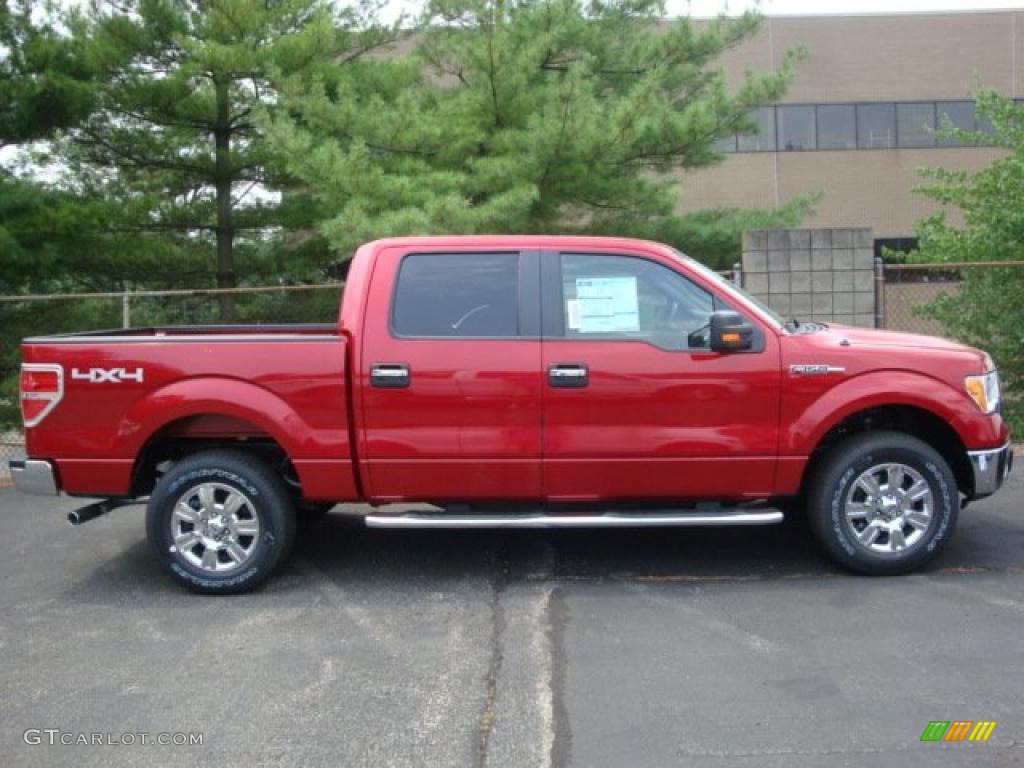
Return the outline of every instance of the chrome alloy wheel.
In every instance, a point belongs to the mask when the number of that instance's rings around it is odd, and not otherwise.
[[[221,573],[239,568],[255,554],[260,533],[260,523],[251,500],[236,488],[221,483],[203,483],[187,490],[176,502],[170,521],[171,538],[180,554],[192,565],[206,571]]]
[[[934,503],[931,487],[919,472],[907,465],[896,463],[887,463],[874,466],[866,470],[854,481],[846,495],[844,510],[846,523],[859,543],[872,551],[885,554],[897,554],[915,546],[923,537],[933,519]]]

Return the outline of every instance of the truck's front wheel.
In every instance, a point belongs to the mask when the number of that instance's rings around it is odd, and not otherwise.
[[[295,536],[295,514],[292,502],[282,479],[259,458],[237,451],[209,451],[193,455],[175,465],[161,479],[152,496],[147,509],[147,534],[154,551],[175,580],[194,591],[212,594],[240,593],[251,589],[266,579],[288,554]]]
[[[959,512],[959,496],[954,476],[945,460],[927,444],[909,435],[893,432],[870,432],[850,438],[833,449],[812,480],[808,495],[809,503],[808,516],[814,534],[832,556],[849,569],[868,575],[889,575],[909,572],[919,567],[938,553],[953,533]]]

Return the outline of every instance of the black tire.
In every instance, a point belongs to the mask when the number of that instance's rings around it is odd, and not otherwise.
[[[198,453],[175,464],[161,479],[152,495],[147,508],[147,537],[156,555],[173,579],[193,591],[208,594],[235,594],[251,590],[269,577],[290,552],[295,536],[295,511],[287,488],[278,474],[257,457],[238,451],[219,450]],[[260,535],[241,539],[252,551],[235,569],[219,573],[196,566],[175,545],[171,529],[175,506],[184,494],[205,484],[216,484],[224,494],[230,489],[240,492],[248,502],[245,514],[256,517]]]
[[[818,541],[837,562],[856,573],[876,576],[903,574],[917,569],[939,553],[955,530],[960,507],[958,490],[954,475],[940,454],[921,440],[899,432],[879,431],[853,436],[832,449],[813,477],[807,495],[808,502],[807,513],[811,529]],[[914,470],[927,485],[931,493],[932,509],[930,520],[915,542],[900,552],[878,552],[858,540],[854,526],[845,513],[845,505],[854,483],[867,470],[886,463],[899,464]]]

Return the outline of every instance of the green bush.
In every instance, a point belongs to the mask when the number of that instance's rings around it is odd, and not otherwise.
[[[947,221],[944,210],[918,223],[920,248],[914,255],[915,262],[948,263],[988,261],[1024,262],[1024,109],[991,91],[981,91],[976,98],[976,112],[991,122],[992,132],[959,131],[947,126],[941,135],[980,145],[993,145],[1007,152],[977,173],[930,168],[922,172],[930,182],[917,190],[945,207],[960,208],[964,224],[955,226]],[[923,312],[941,322],[953,337],[989,351],[998,367],[1003,385],[1005,414],[1018,436],[1024,432],[1024,280],[1024,266],[965,268],[960,293],[941,296]]]

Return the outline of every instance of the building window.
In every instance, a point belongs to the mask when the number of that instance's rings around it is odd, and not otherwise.
[[[992,134],[996,131],[990,119],[986,116],[976,114],[976,130],[983,133]]]
[[[954,138],[941,138],[936,135],[950,123],[957,129],[991,134],[995,130],[988,119],[975,114],[974,102],[965,100],[942,101],[870,102],[856,104],[788,104],[762,107],[749,112],[748,117],[755,127],[754,133],[721,138],[714,143],[714,150],[722,153],[780,151],[912,148],[974,146],[976,142],[967,142]],[[1017,104],[1024,104],[1024,99],[1018,99]]]
[[[937,107],[937,128],[940,132],[950,126],[955,129],[966,131],[975,131],[975,110],[974,103],[970,101],[953,101],[951,102],[938,102]],[[941,147],[951,147],[964,146],[964,142],[956,138],[938,138],[937,145]]]
[[[736,134],[734,134],[717,140],[713,145],[714,151],[721,153],[736,153],[737,139]]]
[[[856,138],[856,118],[854,105],[818,105],[817,110],[817,147],[822,150],[837,149],[855,149],[857,145]]]
[[[780,150],[790,151],[816,149],[814,106],[778,106],[777,110],[778,122],[778,143]]]
[[[895,105],[890,103],[881,103],[877,104],[858,104],[856,116],[857,120],[858,148],[873,149],[891,148],[895,146]]]
[[[897,105],[897,128],[898,146],[903,147],[930,147],[935,145],[935,105],[932,101],[918,103],[901,103]]]
[[[874,240],[874,252],[875,258],[884,258],[886,250],[908,254],[918,249],[919,243],[918,237],[909,237],[886,238],[878,238]],[[898,262],[905,261],[905,258],[897,261]]]
[[[738,150],[746,152],[753,151],[774,151],[776,147],[775,138],[775,107],[761,107],[749,113],[749,118],[757,127],[756,133],[738,136]]]

